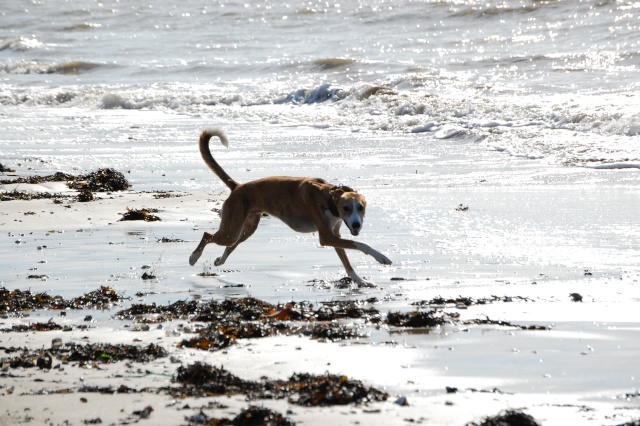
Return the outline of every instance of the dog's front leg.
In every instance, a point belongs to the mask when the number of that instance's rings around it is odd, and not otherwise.
[[[387,265],[393,264],[392,262],[388,257],[364,243],[353,241],[355,245],[355,249],[362,251],[364,253],[374,257],[376,261],[382,264]],[[344,240],[347,241],[349,240]]]
[[[334,248],[343,265],[349,278],[354,282],[360,287],[375,287],[374,283],[367,281],[358,276],[358,275],[353,268],[350,263],[344,249]]]
[[[319,225],[319,236],[320,244],[324,246],[331,246],[335,248],[346,249],[355,249],[373,257],[380,263],[387,265],[392,264],[391,260],[383,254],[374,249],[367,244],[356,241],[343,239],[335,235],[334,233],[327,229],[322,229]]]

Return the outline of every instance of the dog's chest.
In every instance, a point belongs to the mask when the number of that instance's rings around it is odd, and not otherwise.
[[[305,215],[299,215],[297,216],[294,215],[290,216],[284,216],[279,218],[292,229],[297,232],[305,233],[309,233],[318,231],[317,227],[315,223],[309,216]],[[327,209],[325,212],[326,221],[330,229],[333,229],[336,223],[339,219],[334,216]]]
[[[302,216],[293,216],[289,217],[281,217],[280,219],[292,229],[297,232],[306,233],[315,232],[317,231],[317,227],[313,220],[308,217]]]

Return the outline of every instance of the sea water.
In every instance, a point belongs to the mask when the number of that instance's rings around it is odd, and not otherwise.
[[[640,7],[636,1],[581,1],[571,2],[508,0],[499,2],[469,1],[392,1],[299,2],[183,1],[179,2],[46,0],[29,2],[7,0],[0,11],[0,106],[3,116],[21,115],[27,108],[56,109],[155,111],[198,118],[203,125],[215,125],[220,117],[284,125],[305,125],[360,131],[423,133],[424,140],[472,136],[499,152],[529,158],[543,158],[552,163],[596,167],[638,167],[640,123],[637,92],[640,81]],[[21,156],[3,143],[0,152],[5,162]]]

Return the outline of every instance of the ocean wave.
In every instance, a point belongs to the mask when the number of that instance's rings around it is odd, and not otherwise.
[[[320,59],[313,61],[313,65],[323,70],[330,70],[338,68],[344,68],[356,64],[357,62],[356,60],[345,58],[330,58],[326,59]]]
[[[23,61],[16,61],[0,62],[0,73],[9,74],[49,74],[76,75],[80,74],[101,68],[110,68],[111,66],[95,63],[81,61],[77,61],[55,64],[51,64],[39,61],[21,60]]]
[[[102,25],[98,23],[88,23],[87,22],[83,23],[69,26],[63,28],[62,31],[67,31],[71,32],[76,31],[80,31],[89,30],[95,28],[100,28]]]
[[[43,46],[43,43],[34,38],[19,37],[17,38],[0,39],[0,51],[7,50],[21,52],[36,48]]]
[[[499,131],[516,131],[522,128],[533,128],[569,131],[615,136],[636,137],[640,135],[640,113],[626,105],[632,105],[635,97],[630,94],[627,104],[620,96],[611,96],[601,101],[612,104],[610,108],[575,102],[554,104],[543,98],[532,97],[530,101],[513,103],[510,97],[454,96],[443,93],[409,90],[403,90],[405,84],[400,78],[383,85],[362,85],[347,87],[325,83],[315,87],[295,89],[283,95],[278,90],[270,92],[244,92],[237,87],[219,88],[213,93],[207,86],[175,87],[169,85],[96,87],[66,86],[62,89],[39,90],[0,84],[0,105],[80,106],[104,109],[147,109],[170,110],[186,114],[215,114],[218,108],[234,108],[234,114],[255,118],[264,112],[267,121],[277,115],[290,114],[311,117],[318,113],[335,115],[335,125],[347,125],[353,128],[367,126],[373,129],[402,132],[436,134],[447,125],[481,134],[494,134]],[[39,63],[22,62],[11,65],[10,73],[50,73],[52,66]],[[62,74],[94,69],[94,63],[66,63],[64,67],[55,71]],[[278,109],[279,105],[299,106],[304,109]],[[7,72],[7,64],[0,64],[0,72]],[[444,131],[439,136],[455,137],[450,132]]]

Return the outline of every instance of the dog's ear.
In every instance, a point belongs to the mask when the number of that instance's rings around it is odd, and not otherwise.
[[[341,185],[337,186],[335,186],[330,189],[330,193],[333,199],[336,201],[345,193],[350,192],[356,192],[355,190],[347,186]]]

